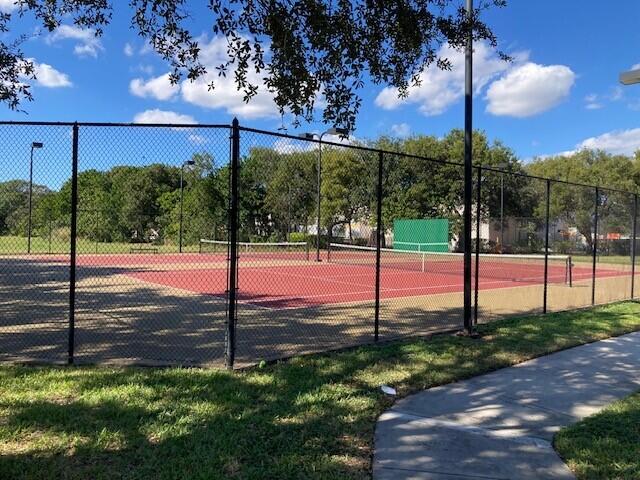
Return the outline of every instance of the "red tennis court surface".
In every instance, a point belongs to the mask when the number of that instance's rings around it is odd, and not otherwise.
[[[242,303],[268,309],[288,309],[339,303],[375,301],[375,264],[359,265],[346,265],[322,262],[310,262],[299,265],[282,265],[260,266],[253,255],[250,263],[240,259],[238,300]],[[387,299],[463,292],[462,266],[451,262],[435,262],[427,272],[406,270],[382,265],[380,299]],[[124,272],[129,276],[143,281],[206,295],[225,296],[227,281],[227,273],[225,268],[206,268],[195,270],[147,270]],[[543,264],[528,265],[488,261],[480,262],[479,289],[484,290],[542,285],[544,277]],[[565,265],[549,265],[549,284],[564,284],[567,272]],[[573,265],[573,282],[590,279],[592,274],[590,265]],[[629,275],[626,271],[609,268],[598,268],[597,277],[609,277]]]

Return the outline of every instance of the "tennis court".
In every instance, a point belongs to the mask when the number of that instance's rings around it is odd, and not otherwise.
[[[228,264],[226,242],[207,243],[196,253],[160,253],[78,254],[75,327],[76,361],[81,363],[124,362],[162,364],[222,364],[224,355]],[[265,359],[361,344],[372,340],[376,287],[376,249],[332,244],[330,251],[323,250],[318,263],[305,244],[239,244],[239,249],[238,328],[237,363],[244,366]],[[0,333],[5,347],[3,357],[28,361],[65,361],[69,319],[69,255],[6,255],[1,256],[0,299],[2,310]],[[379,337],[383,340],[459,327],[463,283],[461,255],[381,249]],[[479,305],[481,321],[488,321],[496,316],[539,312],[544,280],[544,258],[539,255],[486,255],[479,257]],[[592,269],[588,263],[570,262],[566,256],[550,256],[548,274],[549,309],[560,310],[589,302]],[[600,263],[597,271],[599,304],[627,294],[630,275],[627,268]],[[34,309],[34,297],[40,306]]]
[[[376,248],[334,244],[328,252],[323,252],[320,263],[310,258],[307,245],[299,243],[272,243],[260,244],[240,243],[239,248],[239,268],[241,272],[238,291],[238,302],[265,309],[291,309],[330,304],[371,301],[375,299],[376,271]],[[202,250],[198,253],[174,254],[152,254],[78,255],[78,265],[95,271],[116,269],[118,273],[139,281],[198,294],[224,298],[227,290],[227,263],[226,242],[218,242],[214,251]],[[463,254],[381,249],[380,300],[415,297],[462,292]],[[481,254],[479,264],[479,290],[531,287],[544,284],[544,255],[515,255]],[[550,255],[547,276],[549,284],[568,285],[590,279],[592,274],[591,265],[573,263],[570,256]],[[625,270],[601,267],[597,270],[600,278],[626,276]],[[67,261],[62,257],[49,260]]]

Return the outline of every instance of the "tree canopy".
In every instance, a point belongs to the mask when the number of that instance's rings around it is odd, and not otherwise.
[[[118,165],[106,170],[89,169],[80,172],[78,178],[78,236],[97,242],[155,242],[176,246],[182,220],[185,245],[195,245],[200,238],[226,240],[229,196],[229,164],[220,164],[203,146],[203,152],[192,155],[193,165],[185,167],[181,210],[180,167],[158,163],[142,166]],[[584,151],[569,155],[544,158],[525,164],[518,160],[512,151],[499,141],[489,142],[483,131],[474,134],[474,164],[483,166],[481,181],[481,208],[475,211],[484,223],[499,218],[503,199],[505,217],[528,219],[532,229],[541,230],[545,212],[545,181],[524,174],[559,180],[551,183],[550,212],[552,221],[559,221],[583,235],[589,250],[594,236],[595,184],[603,185],[598,194],[599,235],[629,236],[634,196],[640,181],[640,159],[594,151]],[[256,146],[243,151],[240,163],[240,240],[256,242],[307,239],[316,233],[317,182],[320,153],[318,144],[301,142]],[[443,218],[449,220],[451,240],[462,238],[463,172],[464,136],[462,131],[454,130],[443,137],[415,136],[402,140],[385,137],[362,144],[385,151],[383,159],[382,231],[390,232],[396,219]],[[334,237],[340,234],[354,241],[371,243],[372,237],[365,232],[376,227],[378,165],[377,150],[322,144],[320,233]],[[68,231],[71,215],[71,181],[67,180],[57,191],[38,185],[34,187],[34,234],[44,236],[53,230]],[[0,183],[0,234],[26,235],[28,184],[21,179]],[[539,252],[540,245],[529,242],[522,249]],[[357,235],[352,235],[352,228],[360,229]],[[565,181],[587,184],[582,187]]]
[[[324,122],[353,130],[361,103],[359,92],[366,79],[398,89],[400,95],[406,95],[410,86],[419,84],[421,71],[432,65],[442,69],[452,68],[449,59],[441,56],[439,47],[445,44],[457,49],[463,49],[469,30],[476,41],[485,40],[495,47],[497,40],[492,30],[479,18],[483,9],[506,6],[506,0],[480,0],[469,21],[459,0],[410,0],[399,2],[379,0],[275,0],[267,2],[252,0],[210,0],[207,4],[213,33],[226,39],[228,59],[220,65],[210,66],[202,63],[199,39],[201,28],[192,26],[196,1],[191,4],[185,0],[129,0],[132,28],[169,64],[171,81],[175,83],[184,78],[192,81],[211,73],[233,76],[236,86],[248,103],[261,87],[270,90],[281,114],[290,113],[296,120],[312,118],[319,100],[323,99],[324,106],[322,112]],[[22,101],[32,99],[29,86],[21,77],[34,77],[33,63],[26,58],[19,47],[25,37],[11,38],[14,17],[31,13],[46,30],[53,31],[68,20],[101,36],[115,14],[123,15],[126,2],[110,2],[106,0],[17,0],[19,12],[0,14],[0,84],[0,99],[13,109],[19,108]],[[215,80],[210,83],[210,88],[215,88]]]
[[[555,156],[533,161],[526,169],[531,174],[553,179],[590,185],[602,185],[598,196],[599,232],[617,233],[630,231],[634,197],[626,192],[637,192],[640,185],[640,157],[636,154],[634,158],[621,155],[613,155],[600,151],[584,150],[570,155]],[[584,237],[590,249],[595,236],[594,227],[595,201],[595,191],[592,187],[578,186],[554,181],[552,185],[550,200],[550,215],[576,227]],[[540,216],[543,204],[537,206]]]

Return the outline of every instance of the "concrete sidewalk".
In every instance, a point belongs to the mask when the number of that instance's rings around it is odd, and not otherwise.
[[[471,479],[572,479],[573,475],[551,447],[553,435],[560,429],[598,411],[610,403],[640,389],[640,332],[626,335],[566,350],[461,382],[430,389],[401,400],[379,418],[376,428],[373,473],[374,479],[425,479],[434,480]]]

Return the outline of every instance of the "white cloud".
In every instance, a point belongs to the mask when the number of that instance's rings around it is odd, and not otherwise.
[[[60,72],[50,65],[43,63],[38,63],[31,59],[34,65],[34,69],[36,77],[37,84],[44,87],[51,88],[69,87],[73,85],[67,74]]]
[[[638,64],[634,64],[631,68],[631,70],[636,70],[640,69],[640,63],[636,63]]]
[[[273,100],[273,96],[265,87],[260,74],[251,68],[247,74],[247,81],[259,87],[258,94],[251,99],[249,103],[243,101],[244,93],[237,90],[233,71],[228,71],[226,77],[218,76],[215,67],[227,61],[227,40],[222,37],[217,37],[207,43],[206,38],[200,39],[200,60],[206,66],[208,74],[193,82],[186,80],[181,83],[182,99],[192,104],[211,109],[224,109],[226,113],[247,119],[278,117],[279,113]],[[210,90],[209,86],[212,81],[215,86],[214,90]]]
[[[130,82],[129,89],[132,94],[144,98],[150,97],[159,100],[169,100],[180,91],[180,86],[176,84],[171,84],[168,73],[149,80],[145,82],[143,79],[139,78],[134,79]]]
[[[621,100],[624,96],[624,92],[622,87],[620,86],[616,86],[612,88],[611,92],[608,97],[610,100],[615,101]]]
[[[277,138],[272,147],[274,151],[283,154],[288,154],[296,152],[301,152],[312,151],[318,148],[318,143],[301,140],[298,141],[287,137]]]
[[[627,105],[630,110],[636,111],[640,111],[640,100],[634,100]]]
[[[402,123],[398,124],[395,124],[391,126],[391,133],[398,137],[406,137],[410,135],[411,130],[410,126],[406,123]]]
[[[195,145],[203,145],[209,142],[209,139],[201,135],[195,134],[189,134],[188,137],[189,142]]]
[[[124,47],[124,53],[127,57],[131,57],[134,55],[134,51],[133,46],[129,43],[127,42]]]
[[[398,97],[398,90],[391,87],[384,88],[378,95],[375,100],[376,105],[386,110],[392,110],[404,104],[418,104],[421,112],[428,116],[439,115],[464,96],[464,80],[465,76],[464,63],[464,53],[447,46],[442,46],[438,52],[439,56],[450,60],[452,68],[448,71],[441,70],[434,65],[420,74],[421,85],[417,87],[410,87],[408,96],[402,99]],[[483,42],[476,45],[474,51],[474,88],[477,94],[491,81],[510,67],[508,63],[502,60],[490,46]],[[528,52],[521,52],[514,55],[514,63],[519,64],[526,60],[528,56]]]
[[[0,0],[0,12],[5,13],[10,13],[15,10],[16,10],[18,6],[16,2],[18,1],[16,0]]]
[[[93,29],[84,29],[71,25],[61,25],[50,35],[48,36],[46,40],[49,44],[68,39],[76,40],[79,42],[74,47],[74,54],[81,57],[86,56],[97,57],[99,52],[104,50],[99,38],[96,37]]]
[[[197,123],[195,119],[189,115],[181,114],[171,111],[165,111],[157,109],[152,109],[136,114],[133,121],[136,123],[146,123],[169,124],[195,124]]]
[[[591,110],[600,109],[604,106],[603,105],[599,100],[599,98],[597,94],[590,94],[586,96],[585,97],[585,104],[586,102],[585,108]]]
[[[488,102],[486,110],[490,113],[499,116],[510,116],[520,118],[532,116],[551,109],[567,97],[575,81],[575,73],[569,68],[562,65],[553,65],[545,66],[528,62],[509,71],[506,75],[492,83],[487,92],[486,98]]]
[[[585,149],[603,150],[612,154],[632,155],[636,150],[640,149],[640,127],[634,129],[622,130],[609,132],[595,137],[591,137],[586,139],[576,146],[575,152]]]
[[[276,139],[272,147],[276,152],[284,154],[298,152],[313,151],[319,149],[319,143],[305,140],[303,139],[298,140],[286,137]],[[322,138],[323,145],[328,143],[344,145],[350,145],[357,142],[357,138],[354,136],[350,136],[347,138],[343,138],[338,135],[325,134]],[[314,137],[317,141],[318,137],[319,139],[317,131]],[[332,148],[333,146],[324,146],[323,148]]]

